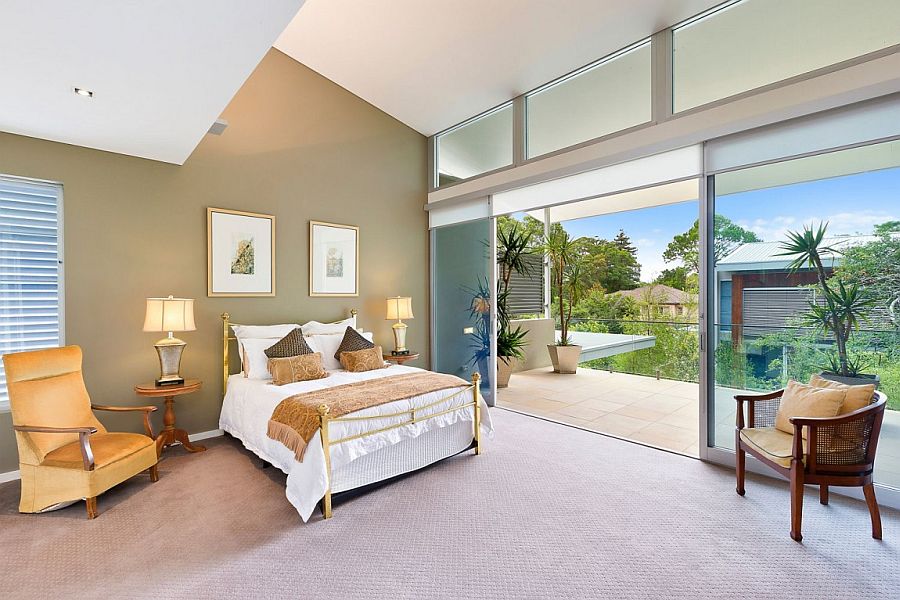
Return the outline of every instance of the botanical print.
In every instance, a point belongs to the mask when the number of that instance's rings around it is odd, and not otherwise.
[[[242,235],[237,241],[234,257],[231,263],[231,274],[252,275],[255,273],[254,248],[254,243],[253,238]]]
[[[344,276],[344,264],[343,251],[341,248],[332,246],[328,248],[326,260],[326,277],[331,278],[340,278]]]

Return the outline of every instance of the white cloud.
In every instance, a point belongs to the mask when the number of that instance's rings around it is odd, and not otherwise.
[[[821,222],[828,222],[828,235],[839,235],[870,234],[875,225],[892,220],[898,220],[898,216],[884,211],[867,210],[855,212],[843,212],[826,215],[809,216],[804,218],[782,215],[770,219],[738,220],[737,224],[755,233],[764,241],[779,241],[785,239],[787,231],[795,231],[801,229],[805,226],[816,226]]]

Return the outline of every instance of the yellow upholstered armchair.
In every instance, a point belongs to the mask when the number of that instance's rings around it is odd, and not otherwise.
[[[802,540],[801,528],[804,484],[820,485],[820,503],[828,504],[829,486],[850,487],[862,487],[870,514],[873,538],[882,540],[882,526],[873,483],[874,462],[887,399],[883,393],[875,391],[868,405],[833,417],[789,417],[792,435],[776,428],[776,420],[785,389],[760,395],[736,395],[736,492],[743,497],[745,493],[746,454],[748,453],[790,481],[791,508],[791,537],[798,542]],[[746,420],[743,412],[746,404]]]
[[[3,360],[19,457],[21,477],[20,512],[29,513],[40,512],[60,503],[85,499],[89,520],[97,516],[96,499],[101,493],[143,471],[148,471],[152,481],[158,480],[158,456],[148,415],[157,408],[153,406],[112,407],[92,405],[82,377],[82,350],[77,346],[3,355]],[[145,435],[132,433],[109,433],[95,416],[93,410],[143,412]]]

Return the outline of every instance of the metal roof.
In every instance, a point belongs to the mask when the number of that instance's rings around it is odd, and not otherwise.
[[[771,270],[786,269],[794,258],[790,256],[784,256],[783,241],[774,242],[755,242],[743,244],[726,256],[718,261],[716,266],[719,271]],[[867,235],[863,236],[839,236],[823,238],[822,247],[831,247],[839,251],[846,248],[879,240],[880,236]],[[821,256],[826,267],[839,265],[840,261],[840,255],[824,251]]]

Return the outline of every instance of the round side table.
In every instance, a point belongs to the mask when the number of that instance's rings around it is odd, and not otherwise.
[[[389,353],[386,353],[382,355],[384,360],[390,362],[397,364],[402,364],[406,362],[414,360],[419,358],[419,353],[412,353],[401,355],[393,355]]]
[[[205,446],[190,443],[186,430],[175,428],[176,421],[174,407],[175,397],[197,391],[201,388],[202,382],[197,379],[186,379],[184,383],[180,385],[158,386],[153,383],[136,385],[134,389],[139,396],[155,398],[163,397],[165,401],[165,411],[163,419],[164,428],[156,437],[157,452],[159,456],[165,448],[180,443],[188,452],[198,452],[207,450]]]

